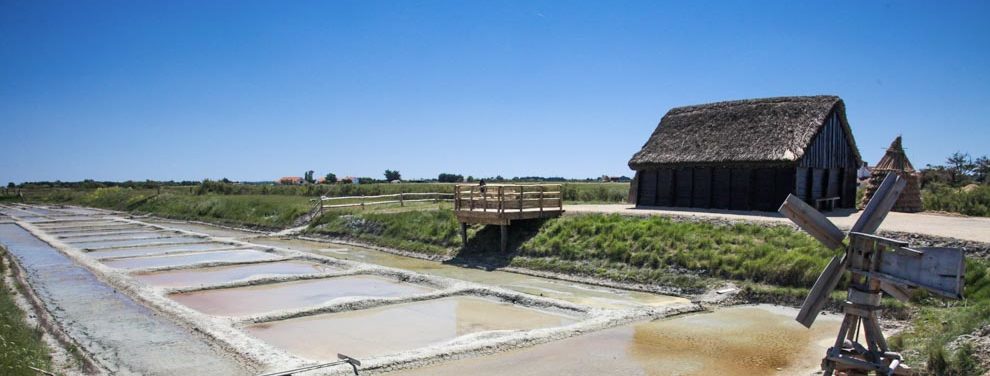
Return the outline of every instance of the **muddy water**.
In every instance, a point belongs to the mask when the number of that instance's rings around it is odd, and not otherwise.
[[[689,302],[684,298],[607,288],[585,284],[528,276],[515,273],[467,268],[430,261],[401,256],[364,248],[297,240],[288,240],[268,238],[251,239],[252,243],[284,247],[308,252],[312,252],[336,258],[358,261],[485,284],[493,285],[525,293],[568,301],[600,308],[628,308],[646,305],[653,306]]]
[[[205,268],[135,274],[135,278],[151,285],[166,287],[184,287],[237,281],[265,275],[292,275],[318,273],[342,270],[329,265],[302,261],[285,261],[278,262]]]
[[[335,359],[337,352],[361,358],[388,354],[442,343],[466,334],[495,330],[525,330],[564,325],[574,322],[572,318],[565,316],[475,297],[454,297],[441,299],[402,304],[357,311],[326,314],[248,326],[244,329],[250,334],[302,357],[315,360]]]
[[[104,264],[112,267],[128,269],[179,266],[211,262],[240,262],[251,261],[272,260],[280,257],[273,254],[255,250],[249,250],[243,249],[238,250],[206,252],[160,256],[141,257],[104,261]]]
[[[67,334],[76,340],[82,350],[93,355],[98,362],[109,367],[112,374],[128,375],[133,374],[186,375],[190,374],[227,375],[252,374],[228,354],[222,352],[185,328],[161,316],[100,281],[90,272],[47,244],[16,225],[0,224],[0,242],[17,260],[34,290]]]
[[[225,243],[211,242],[209,243],[183,244],[173,245],[142,247],[134,247],[115,249],[90,251],[87,254],[95,258],[100,259],[116,257],[147,256],[162,255],[167,253],[184,252],[205,251],[235,247],[235,244]]]
[[[807,329],[794,321],[797,310],[762,305],[725,308],[719,311],[621,327],[587,334],[560,341],[483,357],[456,361],[433,367],[393,373],[397,375],[511,375],[515,376],[556,374],[565,375],[783,375],[807,375],[817,370],[822,356],[834,338],[840,322],[839,316],[824,316],[818,319],[812,329]]]
[[[300,308],[322,304],[337,298],[357,296],[368,297],[392,297],[412,295],[432,291],[429,287],[396,281],[376,276],[359,275],[293,282],[278,283],[246,287],[210,290],[170,295],[172,299],[201,312],[209,314],[234,316],[256,314],[285,309]]]

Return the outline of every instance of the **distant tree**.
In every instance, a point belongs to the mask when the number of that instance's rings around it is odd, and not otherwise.
[[[385,177],[385,180],[390,182],[392,181],[401,180],[401,176],[399,171],[387,170],[386,169],[384,173]]]
[[[453,183],[463,182],[465,178],[461,175],[457,174],[445,173],[441,173],[438,177],[438,182]]]
[[[976,159],[973,163],[974,167],[973,170],[975,179],[979,182],[985,184],[990,184],[990,179],[987,178],[990,177],[990,158],[985,155]]]
[[[375,180],[373,178],[367,177],[359,177],[358,176],[357,181],[359,184],[371,184],[375,183]]]
[[[10,182],[7,184],[7,188],[10,189],[12,189],[16,187],[16,184],[14,182]]]
[[[220,182],[227,184],[233,183],[232,182],[232,181],[225,177],[221,179]]]
[[[329,184],[333,184],[337,182],[338,180],[335,174],[333,173],[327,173],[327,174],[325,177],[325,183]]]
[[[475,178],[474,177],[469,175],[466,179],[467,182],[474,182],[475,180]]]
[[[966,181],[968,176],[972,171],[974,167],[971,156],[967,153],[956,152],[949,156],[946,161],[947,165],[953,185],[961,185]]]
[[[313,170],[309,170],[304,173],[304,181],[307,183],[311,183],[309,184],[315,183],[314,177],[313,176],[314,172]]]
[[[353,182],[352,178],[346,177],[342,179],[341,178],[340,183],[345,184],[352,184]]]

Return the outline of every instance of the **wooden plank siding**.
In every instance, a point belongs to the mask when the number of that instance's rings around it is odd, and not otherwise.
[[[638,193],[639,205],[644,206],[655,206],[657,171],[655,170],[646,170],[641,172],[639,183],[639,191]]]
[[[711,207],[718,209],[730,209],[731,205],[732,188],[731,183],[731,169],[722,167],[713,169]]]
[[[674,206],[681,207],[692,207],[693,172],[693,168],[678,168],[675,173],[675,181]]]
[[[751,195],[750,190],[752,178],[752,170],[748,168],[733,168],[730,172],[730,188],[731,192],[730,199],[730,209],[735,210],[751,210],[750,199]]]
[[[711,208],[712,184],[712,169],[709,167],[695,167],[693,173],[692,202],[692,207],[705,208]]]
[[[782,167],[753,169],[744,167],[684,167],[676,169],[668,168],[660,168],[656,170],[645,170],[638,172],[637,182],[638,206],[689,207],[740,210],[757,210],[772,211],[785,199],[787,195],[794,192],[797,172],[794,168]]]
[[[674,205],[674,171],[671,169],[664,168],[657,171],[657,196],[655,202],[656,206],[665,206],[669,207]]]
[[[841,197],[836,207],[845,208],[855,208],[855,195],[858,182],[855,178],[855,171],[858,166],[857,158],[837,112],[833,110],[820,131],[812,140],[803,157],[799,160],[795,178],[795,194],[811,205],[815,199],[826,197]]]

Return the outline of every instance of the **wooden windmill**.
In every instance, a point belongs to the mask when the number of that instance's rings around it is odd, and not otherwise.
[[[880,308],[881,291],[901,301],[908,300],[912,289],[921,289],[950,299],[961,299],[963,290],[964,260],[963,250],[952,248],[909,248],[908,243],[873,235],[895,203],[906,182],[903,178],[890,173],[882,182],[849,232],[845,234],[820,213],[795,196],[789,195],[778,211],[830,249],[845,248],[845,254],[832,260],[818,278],[802,306],[796,320],[805,326],[810,327],[847,269],[851,274],[847,298],[844,304],[844,317],[834,346],[829,349],[822,363],[826,376],[838,371],[851,375],[867,374],[871,372],[888,375],[910,374],[910,368],[901,363],[901,355],[890,351],[878,324],[876,311]],[[865,346],[859,342],[861,326],[865,339]],[[843,243],[848,235],[848,244]]]

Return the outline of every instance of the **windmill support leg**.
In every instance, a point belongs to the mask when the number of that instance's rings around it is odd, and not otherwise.
[[[904,374],[908,369],[900,365],[900,355],[890,352],[882,331],[877,323],[876,310],[879,309],[880,295],[880,290],[863,291],[851,286],[844,310],[845,316],[842,323],[834,346],[828,350],[826,358],[823,362],[822,367],[826,376],[832,375],[836,371],[842,371],[848,374],[866,374],[870,372],[881,374]],[[860,337],[863,337],[866,347],[859,343]],[[858,335],[861,327],[864,335]]]

